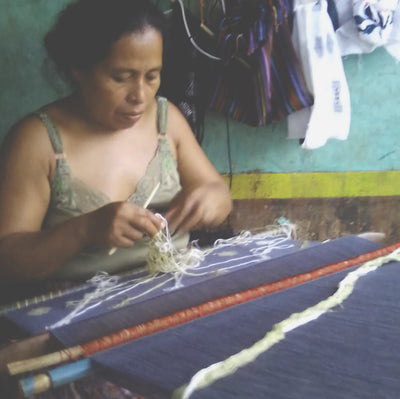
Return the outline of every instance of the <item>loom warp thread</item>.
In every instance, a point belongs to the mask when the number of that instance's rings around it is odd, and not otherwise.
[[[94,292],[85,295],[82,301],[80,301],[70,314],[58,322],[47,328],[56,328],[69,323],[83,309],[92,301],[104,295],[104,293],[114,288],[118,281],[117,277],[110,276],[106,273],[101,272],[92,278],[91,282],[95,284],[96,288]],[[70,306],[74,304],[68,302],[66,306]]]

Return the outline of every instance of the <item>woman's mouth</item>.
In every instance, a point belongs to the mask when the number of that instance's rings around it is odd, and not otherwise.
[[[133,123],[138,121],[142,116],[144,114],[140,113],[121,113],[120,115],[126,120]]]

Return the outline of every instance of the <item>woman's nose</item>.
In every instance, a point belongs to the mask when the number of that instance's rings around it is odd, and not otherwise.
[[[145,96],[144,85],[142,81],[138,81],[133,84],[128,93],[127,100],[131,103],[140,103],[144,102]]]

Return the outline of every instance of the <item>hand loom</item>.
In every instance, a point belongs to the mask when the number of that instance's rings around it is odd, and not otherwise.
[[[366,262],[392,253],[399,245],[380,248],[378,244],[356,236],[349,236],[322,243],[310,243],[305,248],[300,241],[288,240],[267,252],[260,251],[273,237],[254,236],[250,241],[224,246],[209,253],[197,269],[177,282],[171,275],[160,275],[150,281],[144,276],[123,276],[118,281],[118,289],[92,302],[65,323],[60,323],[84,297],[97,289],[90,283],[57,297],[6,310],[4,316],[31,335],[47,330],[67,348],[83,347],[82,352],[64,351],[65,359],[74,362],[66,366],[54,365],[45,377],[55,386],[68,382],[68,373],[86,375],[94,372],[149,398],[189,397],[184,388],[198,371],[224,360],[257,342],[279,323],[295,313],[299,313],[332,296],[348,273]],[[247,363],[244,363],[209,385],[192,391],[191,398],[311,398],[397,398],[400,391],[400,310],[400,271],[398,261],[388,258],[385,265],[359,278],[343,302],[287,333],[276,343]],[[34,391],[37,380],[25,378],[22,385],[29,397]],[[114,346],[117,336],[129,338],[129,342]],[[36,374],[48,372],[41,365]],[[61,375],[62,381],[57,381],[57,375]]]

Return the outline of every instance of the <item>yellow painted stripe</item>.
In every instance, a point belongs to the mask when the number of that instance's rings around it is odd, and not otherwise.
[[[259,173],[240,174],[232,176],[232,189],[231,191],[233,199],[292,198],[320,198],[343,197],[384,196],[393,196],[400,195],[400,171],[370,171],[366,172],[327,172],[305,173]],[[229,183],[229,175],[223,175],[224,179]]]

